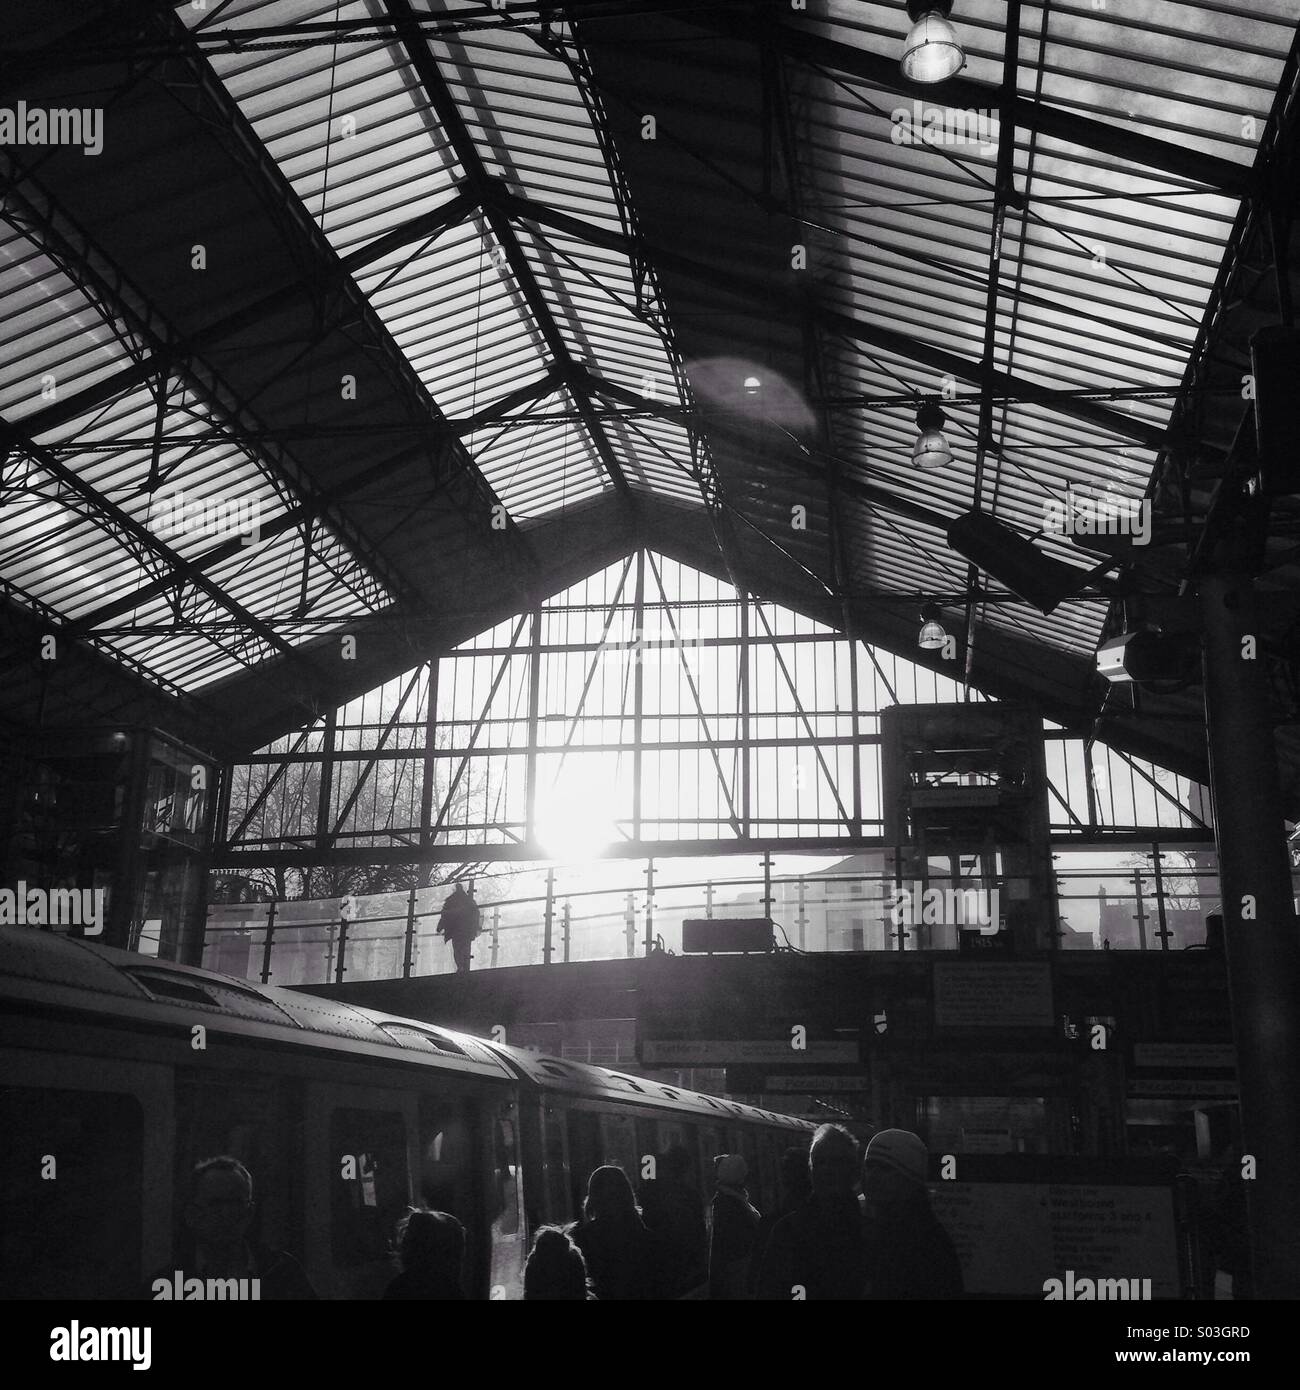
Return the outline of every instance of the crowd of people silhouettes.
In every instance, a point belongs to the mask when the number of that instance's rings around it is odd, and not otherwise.
[[[716,1156],[707,1206],[688,1150],[675,1144],[655,1159],[655,1177],[636,1190],[621,1166],[602,1164],[589,1175],[580,1219],[566,1227],[544,1226],[536,1232],[523,1275],[525,1300],[622,1301],[684,1298],[790,1300],[938,1299],[962,1294],[962,1272],[952,1240],[932,1212],[927,1186],[928,1151],[917,1134],[893,1128],[874,1135],[862,1156],[857,1140],[841,1125],[824,1124],[814,1133],[809,1150],[790,1148],[782,1157],[780,1203],[765,1214],[749,1198],[745,1157],[731,1153]],[[188,1265],[199,1278],[260,1278],[262,1299],[317,1297],[300,1265],[286,1252],[269,1250],[251,1241],[253,1178],[238,1160],[224,1155],[198,1164],[185,1217],[192,1248]],[[467,1237],[463,1223],[450,1212],[411,1209],[398,1226],[394,1252],[401,1267],[382,1295],[391,1300],[465,1300],[464,1271]]]

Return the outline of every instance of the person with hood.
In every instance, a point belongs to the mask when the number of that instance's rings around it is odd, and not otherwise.
[[[724,1154],[715,1158],[715,1193],[712,1203],[708,1266],[710,1299],[738,1300],[748,1297],[750,1263],[755,1250],[761,1214],[750,1202],[745,1184],[748,1174],[746,1161],[741,1154]]]
[[[931,1209],[927,1186],[928,1150],[916,1133],[890,1128],[874,1135],[867,1148],[862,1177],[867,1217],[868,1276],[866,1296],[873,1299],[942,1299],[959,1297],[963,1291],[962,1270],[953,1242]]]

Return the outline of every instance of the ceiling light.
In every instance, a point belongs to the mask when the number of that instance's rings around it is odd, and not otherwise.
[[[939,621],[939,609],[937,605],[928,602],[922,609],[923,624],[920,630],[918,644],[922,650],[939,650],[943,648],[948,639],[948,635]]]
[[[922,84],[940,83],[955,75],[965,64],[965,54],[947,17],[952,7],[952,0],[907,0],[906,9],[913,23],[905,41],[901,64],[902,72],[907,79]]]
[[[938,405],[927,401],[920,406],[916,419],[920,433],[913,448],[911,457],[913,465],[919,469],[929,471],[945,468],[952,464],[953,455],[942,428],[946,420],[944,413]]]
[[[755,376],[748,376],[744,379],[743,388],[747,395],[755,395],[759,393],[761,389],[761,382],[759,378]]]

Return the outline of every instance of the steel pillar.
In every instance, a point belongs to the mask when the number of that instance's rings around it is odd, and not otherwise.
[[[1244,1155],[1254,1157],[1254,1179],[1246,1182],[1256,1298],[1300,1298],[1300,995],[1300,953],[1281,809],[1277,760],[1251,579],[1231,575],[1200,579],[1199,593],[1204,629],[1204,685],[1227,964],[1238,1071]]]

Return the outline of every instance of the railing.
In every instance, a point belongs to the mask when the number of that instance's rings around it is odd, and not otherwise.
[[[473,969],[625,958],[681,948],[681,922],[687,918],[771,917],[778,947],[807,952],[957,950],[960,927],[996,926],[997,911],[1029,890],[1025,881],[1007,877],[988,882],[933,873],[924,884],[942,896],[933,914],[899,900],[896,876],[882,871],[775,873],[767,856],[761,873],[674,879],[672,861],[642,861],[638,882],[589,887],[592,866],[553,866],[519,878],[540,879],[539,890],[509,897],[505,876],[480,878],[481,933],[473,946]],[[450,948],[437,934],[438,916],[451,885],[352,898],[350,914],[340,899],[212,906],[209,910],[204,965],[276,985],[427,976],[454,971]],[[1176,951],[1205,945],[1205,917],[1218,908],[1218,877],[1212,854],[1200,846],[1192,856],[1154,846],[1151,851],[1064,852],[1056,856],[1057,949]]]

